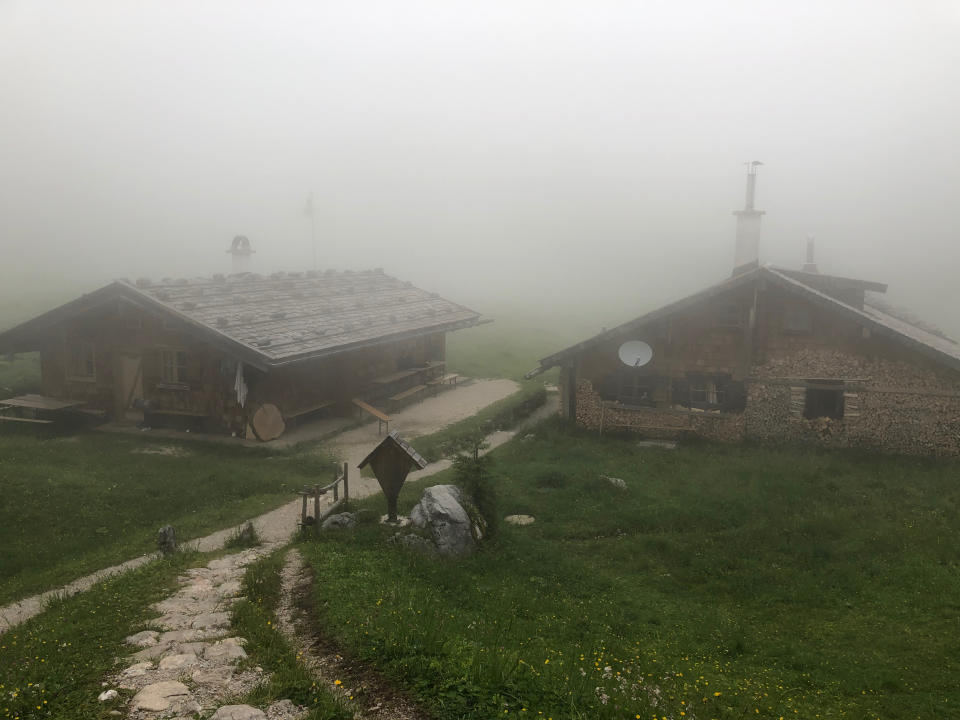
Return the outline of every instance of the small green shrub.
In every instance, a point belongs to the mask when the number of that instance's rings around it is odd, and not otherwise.
[[[235,529],[225,543],[225,548],[249,548],[261,545],[262,541],[253,523],[249,521]]]
[[[486,533],[488,537],[493,537],[497,532],[499,516],[499,504],[493,477],[490,471],[492,460],[491,455],[479,455],[479,445],[471,454],[458,454],[453,460],[455,482],[470,499],[486,525]]]

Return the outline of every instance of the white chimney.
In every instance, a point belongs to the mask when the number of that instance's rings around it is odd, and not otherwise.
[[[747,175],[745,209],[733,212],[737,219],[735,253],[733,275],[737,275],[755,268],[759,266],[759,248],[761,233],[761,219],[765,212],[756,210],[754,206],[757,168],[763,164],[759,161],[753,161],[747,164]]]
[[[232,274],[238,274],[245,273],[250,271],[250,257],[254,252],[248,238],[244,236],[235,236],[227,253],[232,254]]]
[[[802,268],[802,272],[815,273],[819,273],[818,268],[815,262],[814,255],[814,242],[815,240],[813,235],[807,235],[806,257],[806,261]]]

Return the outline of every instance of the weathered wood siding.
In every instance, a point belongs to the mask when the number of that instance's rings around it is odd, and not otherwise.
[[[362,348],[334,356],[272,369],[269,373],[258,375],[250,384],[250,398],[252,402],[271,402],[280,408],[285,417],[293,416],[327,402],[346,405],[355,397],[367,397],[372,378],[389,374],[403,368],[424,364],[427,360],[445,360],[445,333],[436,333],[425,336]]]
[[[51,329],[41,351],[43,394],[86,401],[87,406],[121,420],[126,398],[120,392],[120,356],[127,355],[141,357],[143,397],[152,413],[184,416],[184,423],[199,423],[204,430],[244,433],[250,410],[263,402],[277,405],[287,418],[324,404],[337,405],[367,393],[371,379],[403,368],[445,358],[445,333],[440,333],[363,348],[326,358],[283,366],[264,372],[245,364],[244,376],[249,390],[245,408],[238,405],[234,386],[237,361],[216,347],[167,320],[123,302],[89,312],[70,323]],[[68,371],[70,345],[82,341],[94,344],[95,373],[93,379],[71,377]],[[179,383],[164,382],[161,356],[163,349],[187,353],[186,375]]]

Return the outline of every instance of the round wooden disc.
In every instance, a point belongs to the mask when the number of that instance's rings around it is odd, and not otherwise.
[[[280,410],[275,405],[267,403],[259,407],[254,414],[251,423],[254,433],[259,440],[264,441],[270,441],[280,436],[285,431],[285,424]]]

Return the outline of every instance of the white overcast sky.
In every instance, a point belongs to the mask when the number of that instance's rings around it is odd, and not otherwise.
[[[225,250],[234,234],[250,237],[259,271],[308,269],[313,261],[305,198],[314,192],[320,268],[379,268],[483,311],[509,303],[566,313],[584,302],[603,309],[598,325],[631,317],[730,274],[735,210],[743,203],[743,161],[761,159],[757,206],[766,211],[761,260],[799,266],[807,233],[816,235],[820,269],[890,282],[892,299],[959,333],[960,202],[960,0],[791,2],[549,0],[253,2],[214,0],[176,1],[0,0],[0,303],[22,290],[33,297],[92,287],[115,277],[206,275],[230,270]]]

